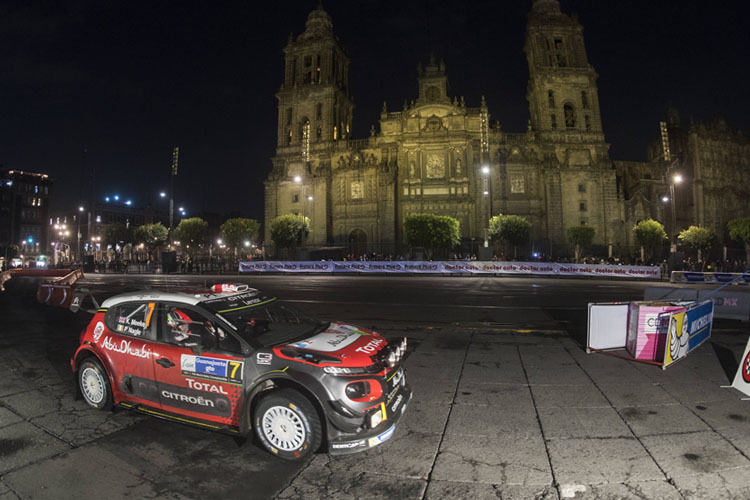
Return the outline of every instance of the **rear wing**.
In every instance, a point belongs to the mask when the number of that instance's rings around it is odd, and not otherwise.
[[[54,279],[46,280],[40,283],[37,289],[37,301],[43,304],[67,308],[71,305],[74,293],[74,289],[76,281],[84,277],[83,271],[79,269],[13,269],[0,273],[0,291],[4,291],[3,284],[14,277],[20,276],[33,277],[49,277]]]
[[[100,306],[94,297],[88,289],[82,288],[83,289],[76,290],[72,298],[69,308],[71,312],[76,313],[82,309],[86,312],[92,314],[96,314]],[[87,299],[94,308],[84,308]]]

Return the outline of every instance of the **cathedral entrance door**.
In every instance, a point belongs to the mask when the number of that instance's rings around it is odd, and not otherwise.
[[[363,255],[367,252],[367,235],[363,230],[359,229],[355,229],[350,233],[349,240],[349,249],[352,254],[356,257]]]

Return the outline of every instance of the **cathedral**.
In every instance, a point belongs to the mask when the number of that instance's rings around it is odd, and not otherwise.
[[[612,162],[602,128],[595,69],[588,62],[581,23],[562,12],[557,0],[534,0],[528,18],[524,50],[530,71],[527,92],[530,119],[527,130],[508,133],[493,123],[484,99],[474,104],[448,94],[447,69],[442,61],[432,59],[417,68],[418,95],[397,112],[382,108],[378,129],[373,128],[366,139],[350,137],[353,107],[349,86],[349,60],[335,34],[330,16],[320,6],[309,14],[304,33],[290,38],[286,46],[284,79],[278,94],[277,146],[272,169],[265,183],[265,241],[270,244],[270,221],[281,214],[300,214],[310,219],[309,246],[343,246],[358,251],[400,252],[404,242],[404,221],[409,215],[425,213],[448,215],[458,219],[463,240],[486,240],[489,217],[502,213],[522,216],[532,223],[532,239],[540,250],[547,253],[566,243],[566,229],[572,226],[587,225],[595,229],[594,243],[611,251],[632,243],[632,225],[646,215],[637,172],[652,169],[654,163]],[[626,198],[625,181],[630,179],[634,204]]]

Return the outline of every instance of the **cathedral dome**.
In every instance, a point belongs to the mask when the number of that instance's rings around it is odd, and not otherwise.
[[[305,32],[299,36],[299,39],[304,39],[325,38],[333,36],[333,26],[332,21],[328,13],[322,8],[322,4],[319,4],[316,9],[309,14],[306,24]]]

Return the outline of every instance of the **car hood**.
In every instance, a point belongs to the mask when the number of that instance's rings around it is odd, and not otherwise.
[[[387,340],[383,337],[376,333],[350,324],[334,322],[330,324],[325,330],[309,338],[287,344],[288,347],[310,351],[318,352],[341,359],[347,365],[371,365],[371,357],[387,346]]]

